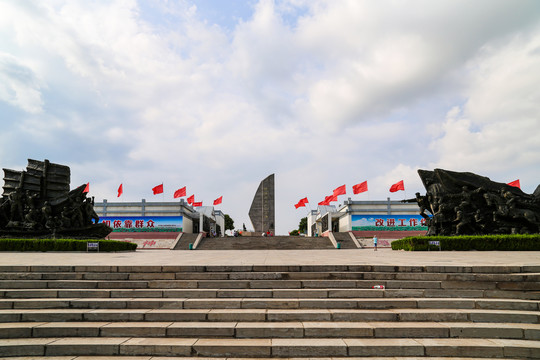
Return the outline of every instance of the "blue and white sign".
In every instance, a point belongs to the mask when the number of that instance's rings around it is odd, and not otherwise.
[[[425,219],[419,215],[351,215],[352,231],[427,231],[427,224]]]
[[[113,229],[113,232],[183,232],[183,216],[115,216],[111,217],[105,216],[100,218],[100,223],[105,223]]]

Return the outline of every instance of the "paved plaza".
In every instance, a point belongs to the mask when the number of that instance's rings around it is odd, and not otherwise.
[[[0,265],[110,265],[216,265],[352,265],[363,264],[374,265],[419,266],[423,265],[490,266],[540,266],[540,252],[530,251],[526,252],[518,251],[513,252],[493,251],[480,252],[476,251],[438,251],[418,252],[396,251],[382,248],[377,251],[370,249],[357,249],[347,250],[343,249],[321,250],[206,250],[182,251],[160,250],[140,250],[133,252],[101,253],[71,252],[0,252]]]

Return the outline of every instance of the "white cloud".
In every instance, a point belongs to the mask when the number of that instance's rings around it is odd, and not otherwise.
[[[540,56],[534,50],[540,48],[540,33],[530,37],[516,37],[508,43],[501,46],[486,45],[476,58],[471,60],[469,67],[471,71],[470,84],[466,94],[468,100],[461,108],[457,107],[450,111],[443,125],[444,133],[442,137],[434,141],[431,146],[439,155],[435,166],[458,170],[485,172],[499,177],[524,175],[528,181],[538,181],[529,177],[531,168],[537,168],[540,163],[540,142],[536,135],[540,130],[540,91],[537,85],[540,81]],[[499,181],[512,181],[502,177]],[[527,188],[532,192],[533,184]],[[513,175],[503,175],[509,173]]]
[[[27,112],[36,114],[42,112],[43,102],[41,95],[41,82],[33,70],[19,59],[9,54],[0,52],[0,101],[5,101]]]

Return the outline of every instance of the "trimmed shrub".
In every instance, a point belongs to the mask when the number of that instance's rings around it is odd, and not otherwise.
[[[468,251],[468,250],[487,251],[540,251],[540,234],[525,235],[476,235],[454,236],[421,236],[407,237],[399,240],[393,241],[391,245],[393,250],[421,251],[434,250],[439,250],[438,246],[429,244],[430,241],[439,241],[441,250]]]
[[[111,240],[97,240],[93,239],[89,240],[71,239],[0,239],[0,251],[74,251],[87,251],[87,242],[99,242],[99,251],[102,252],[129,251],[133,251],[137,249],[137,244],[127,242]]]

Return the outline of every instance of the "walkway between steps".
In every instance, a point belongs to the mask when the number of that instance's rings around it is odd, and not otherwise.
[[[172,265],[355,265],[359,264],[405,266],[424,266],[428,265],[449,266],[525,266],[532,267],[529,272],[540,272],[540,252],[466,251],[444,251],[416,252],[396,251],[389,249],[380,249],[376,252],[371,249],[331,249],[327,250],[210,250],[200,251],[144,250],[132,252],[102,253],[70,252],[0,252],[0,265],[22,265],[26,266],[45,265],[151,265],[159,266]]]

